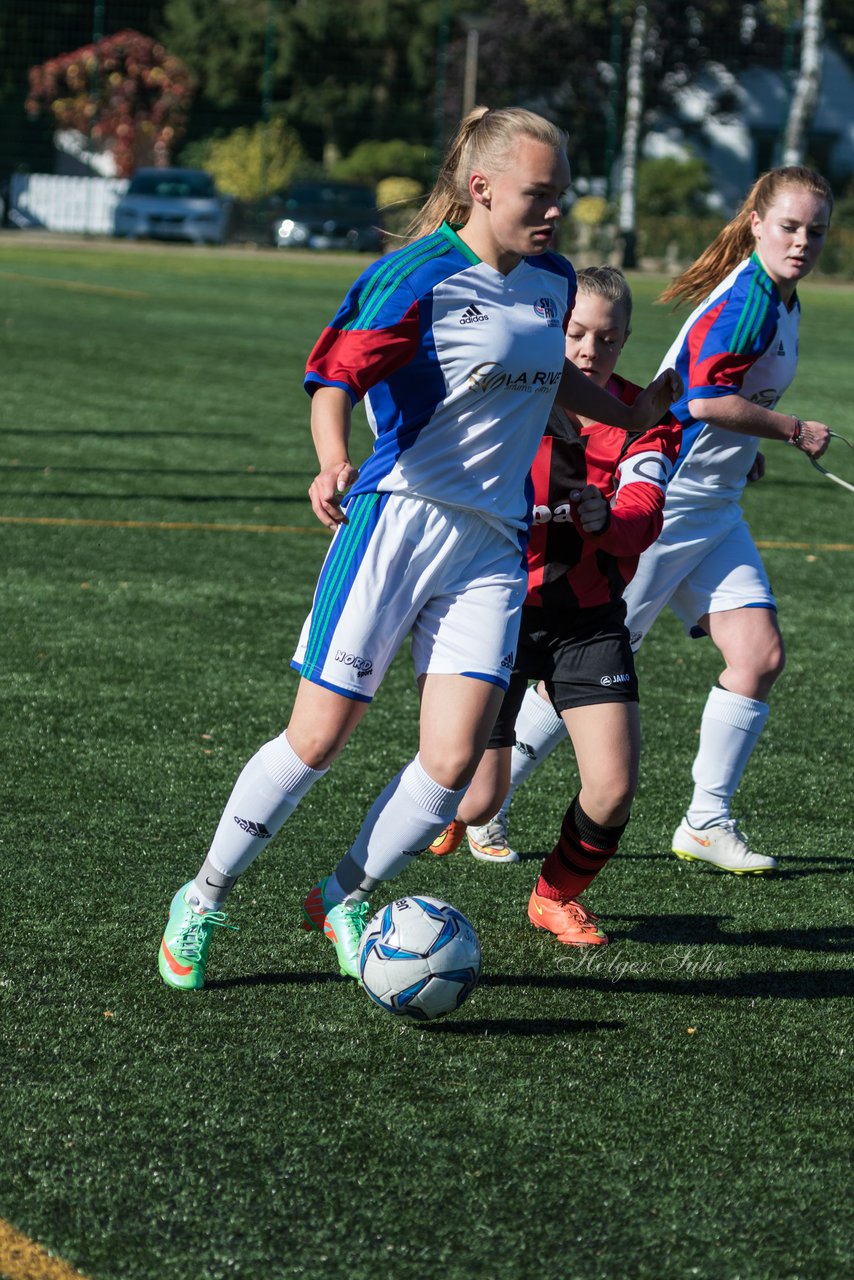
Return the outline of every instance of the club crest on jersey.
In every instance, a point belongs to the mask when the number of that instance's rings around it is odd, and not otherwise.
[[[536,315],[546,320],[548,327],[557,327],[559,323],[557,308],[551,298],[545,296],[538,299],[534,304],[534,310]]]
[[[484,312],[476,304],[472,303],[463,313],[459,321],[459,325],[464,325],[488,321],[490,317]]]

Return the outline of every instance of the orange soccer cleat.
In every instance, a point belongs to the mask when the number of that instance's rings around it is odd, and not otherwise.
[[[448,825],[434,840],[430,846],[430,851],[437,856],[444,856],[455,852],[460,845],[466,832],[466,824],[460,820],[455,818]]]
[[[556,901],[538,894],[535,886],[528,903],[528,918],[536,928],[551,932],[565,945],[584,947],[607,945],[608,937],[598,926],[597,917],[587,910],[578,900]]]

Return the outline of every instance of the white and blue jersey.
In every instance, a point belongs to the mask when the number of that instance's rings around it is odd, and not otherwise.
[[[566,327],[575,297],[575,274],[566,259],[550,254],[523,260],[506,277],[476,257],[448,225],[376,262],[358,279],[308,359],[306,390],[330,385],[345,390],[353,402],[364,398],[376,445],[343,503],[349,520],[336,530],[292,664],[303,677],[355,700],[370,701],[404,638],[410,635],[416,675],[467,675],[505,688],[514,664],[520,612],[527,582],[523,553],[533,499],[529,474],[563,372]]]
[[[663,527],[660,536],[640,557],[637,573],[624,594],[633,648],[637,648],[662,609],[668,604],[691,635],[705,634],[697,623],[708,614],[744,608],[777,608],[765,569],[740,508],[741,495],[758,448],[758,439],[694,419],[687,406],[692,398],[711,399],[736,394],[772,410],[796,374],[800,307],[796,296],[789,310],[756,254],[738,265],[689,317],[661,365],[675,367],[683,379],[684,393],[672,410],[683,425],[682,449],[666,491]]]
[[[553,253],[523,259],[507,276],[480,260],[446,223],[439,230],[374,262],[356,282],[308,358],[305,385],[310,394],[322,385],[345,389],[354,403],[363,398],[376,442],[347,498],[371,492],[408,495],[478,513],[521,546],[531,515],[530,469],[564,368],[566,326],[575,298],[575,273],[567,260]]]
[[[682,449],[668,487],[665,520],[669,509],[739,499],[758,449],[758,440],[693,418],[687,406],[690,399],[709,399],[737,394],[768,409],[773,409],[794,378],[797,365],[800,306],[796,295],[789,310],[755,252],[750,258],[740,263],[690,315],[662,362],[661,369],[674,366],[685,384],[682,398],[671,408],[683,427]]]

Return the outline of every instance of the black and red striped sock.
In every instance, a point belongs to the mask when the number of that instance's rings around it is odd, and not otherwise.
[[[536,891],[538,895],[557,901],[567,901],[575,898],[587,888],[616,852],[628,821],[616,827],[605,827],[593,821],[583,810],[576,795],[565,814],[558,842],[543,863]]]

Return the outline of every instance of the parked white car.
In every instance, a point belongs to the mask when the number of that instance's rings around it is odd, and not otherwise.
[[[211,174],[201,170],[174,168],[141,168],[136,171],[125,194],[117,204],[114,217],[114,234],[119,237],[134,238],[147,237],[172,240],[187,240],[199,243],[223,243],[227,236],[232,200],[218,192]]]

